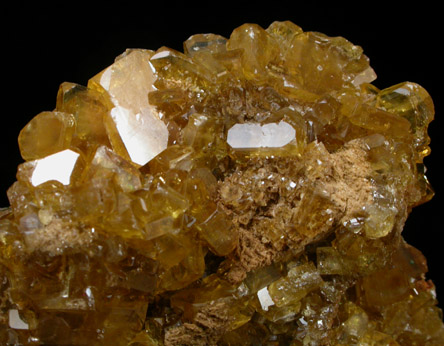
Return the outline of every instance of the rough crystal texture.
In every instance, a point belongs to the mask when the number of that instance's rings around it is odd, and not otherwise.
[[[19,134],[20,151],[25,162],[18,166],[17,180],[8,191],[10,207],[0,210],[0,341],[1,345],[295,345],[444,345],[444,328],[432,281],[426,279],[427,265],[423,254],[403,240],[401,233],[410,209],[429,200],[434,195],[425,175],[423,160],[430,152],[427,128],[434,115],[433,101],[422,87],[409,81],[381,90],[370,84],[376,76],[361,48],[342,38],[304,31],[292,22],[273,22],[266,30],[255,24],[241,25],[228,39],[214,34],[193,35],[184,44],[184,53],[163,47],[158,50],[129,49],[84,86],[64,82],[59,89],[55,110],[39,113]]]

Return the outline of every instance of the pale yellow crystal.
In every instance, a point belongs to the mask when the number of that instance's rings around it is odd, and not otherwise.
[[[246,78],[255,80],[263,84],[266,80],[266,70],[269,64],[274,61],[279,54],[279,48],[275,41],[271,37],[269,33],[259,26],[255,24],[244,24],[233,31],[227,44],[228,50],[242,49],[242,67]]]
[[[410,122],[415,141],[414,145],[419,154],[418,161],[422,163],[422,158],[430,154],[430,149],[428,145],[430,141],[426,128],[432,120],[434,113],[434,106],[431,97],[425,89],[416,83],[404,82],[382,90],[378,93],[377,100],[377,105],[391,113],[398,114]]]
[[[114,172],[117,185],[121,187],[123,191],[128,192],[134,191],[139,189],[142,187],[140,172],[121,157],[117,155],[111,150],[105,146],[101,146],[96,151],[91,163],[90,169],[93,171],[98,169],[102,169]],[[96,172],[92,173],[89,174],[96,174]]]
[[[128,158],[137,165],[144,165],[167,147],[168,139],[168,129],[153,106],[148,103],[148,93],[154,90],[153,84],[156,78],[149,61],[154,52],[146,50],[129,50],[124,54],[112,65],[91,79],[88,85],[92,88],[103,88],[110,96],[111,101],[114,105],[105,121],[105,125],[113,148],[118,154]]]
[[[371,206],[366,207],[366,211],[367,211],[369,215],[364,226],[364,230],[366,234],[369,238],[378,238],[383,237],[390,233],[394,226],[397,210],[394,208],[371,205]]]
[[[196,34],[187,39],[184,43],[184,53],[189,56],[193,57],[197,54],[201,53],[204,51],[213,54],[222,53],[226,51],[226,43],[227,39],[219,35],[211,34]]]

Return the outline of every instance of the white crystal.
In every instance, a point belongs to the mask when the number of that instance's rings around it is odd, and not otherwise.
[[[20,318],[19,314],[17,309],[10,309],[8,315],[9,313],[9,327],[13,329],[27,330],[29,329],[29,325]]]
[[[140,165],[144,165],[166,148],[168,141],[168,131],[164,123],[155,116],[150,108],[145,108],[139,113],[135,114],[129,110],[120,106],[116,106],[111,111],[111,115],[122,141],[132,161]]]
[[[34,170],[32,174],[31,181],[32,185],[36,186],[48,181],[55,180],[65,185],[69,185],[72,173],[80,154],[68,149],[35,161],[36,162]]]
[[[167,50],[163,51],[157,53],[152,56],[151,60],[161,59],[167,57],[171,55],[171,52]]]
[[[103,72],[99,82],[102,87],[108,92],[115,107],[111,111],[111,117],[128,154],[132,161],[137,164],[144,165],[166,148],[168,143],[168,130],[165,124],[160,118],[154,106],[150,105],[148,99],[148,93],[155,90],[153,84],[156,78],[152,69],[150,62],[153,52],[146,50],[132,50],[125,53],[112,65]]]
[[[262,125],[257,123],[236,124],[228,130],[227,143],[233,148],[275,148],[282,147],[288,144],[292,141],[296,139],[296,131],[292,126],[284,121],[277,123],[270,123]]]
[[[265,287],[263,288],[257,292],[258,299],[259,299],[261,306],[263,310],[268,311],[268,308],[273,305],[274,305],[274,302],[271,297],[267,288],[268,287]]]
[[[356,87],[359,87],[361,84],[366,83],[370,83],[376,79],[377,77],[375,71],[369,66],[368,68],[355,76],[351,83]]]

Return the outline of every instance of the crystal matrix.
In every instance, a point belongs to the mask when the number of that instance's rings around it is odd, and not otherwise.
[[[213,34],[195,34],[184,43],[184,53],[163,47],[155,51],[131,48],[115,59],[115,63],[89,80],[87,87],[71,83],[60,84],[55,110],[39,113],[19,133],[19,146],[24,162],[18,166],[17,180],[7,192],[11,206],[0,211],[0,342],[8,345],[444,345],[444,326],[436,302],[433,283],[424,279],[427,268],[425,257],[401,237],[404,222],[412,208],[429,200],[434,195],[424,174],[423,158],[430,153],[427,128],[434,115],[432,99],[420,85],[406,82],[380,90],[370,83],[377,77],[362,49],[343,38],[303,30],[291,22],[274,22],[266,29],[248,23],[234,30],[229,39]]]

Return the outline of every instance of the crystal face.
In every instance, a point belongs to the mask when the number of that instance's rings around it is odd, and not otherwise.
[[[64,185],[69,185],[72,172],[80,154],[70,150],[65,150],[60,152],[53,154],[39,160],[36,160],[35,165],[31,178],[31,185],[36,186],[49,181],[58,181]]]
[[[402,230],[410,210],[434,197],[422,161],[430,152],[427,129],[435,114],[431,97],[419,84],[405,82],[380,90],[370,83],[377,77],[362,49],[343,38],[305,31],[291,22],[273,22],[266,30],[255,24],[243,24],[227,38],[214,34],[195,34],[184,42],[184,53],[164,47],[157,50],[127,49],[112,65],[91,78],[86,86],[65,82],[60,85],[54,110],[40,112],[19,132],[19,149],[25,162],[17,167],[17,180],[7,192],[11,207],[0,209],[0,343],[7,345],[345,345],[444,345],[444,327],[433,283],[426,279],[427,263],[420,251],[403,241]]]
[[[256,148],[277,147],[281,147],[296,139],[295,137],[296,131],[292,126],[282,120],[279,124],[271,123],[262,125],[255,123],[235,124],[232,128],[228,130],[227,137],[227,143],[233,148]]]
[[[104,70],[97,76],[92,78],[90,84],[102,87],[114,106],[107,115],[106,126],[110,127],[108,134],[113,132],[114,136],[109,136],[110,141],[117,153],[125,157],[129,156],[132,162],[141,165],[145,164],[167,147],[168,137],[168,131],[166,125],[159,117],[154,107],[149,104],[147,96],[149,92],[154,90],[155,76],[150,63],[152,52],[141,50],[132,50],[123,55],[112,65]]]

